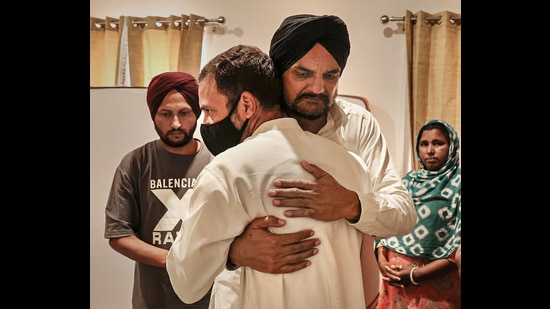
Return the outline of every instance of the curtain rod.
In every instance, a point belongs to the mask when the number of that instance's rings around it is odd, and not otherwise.
[[[387,15],[383,15],[382,17],[381,15],[380,21],[383,25],[391,21],[405,21],[405,17],[388,17]],[[431,22],[435,22],[440,23],[442,18],[440,17],[426,17],[424,21],[428,23]],[[448,21],[452,24],[458,23],[456,24],[461,24],[461,17],[450,17]],[[410,18],[412,22],[415,23],[417,19],[416,16],[414,16]]]
[[[220,25],[225,24],[225,17],[221,16],[212,20],[207,18],[203,19],[197,19],[193,22],[196,24],[203,23],[207,26],[216,26]],[[156,21],[156,26],[161,28],[162,24],[169,24],[171,21],[167,20]],[[134,21],[131,23],[135,26],[141,24],[147,24],[147,21]],[[96,22],[95,25],[98,29],[105,25],[105,22]],[[116,28],[119,23],[118,21],[114,21],[110,23],[112,28]],[[174,26],[179,27],[182,20],[174,20]],[[189,26],[190,21],[189,19],[185,21],[185,26]]]

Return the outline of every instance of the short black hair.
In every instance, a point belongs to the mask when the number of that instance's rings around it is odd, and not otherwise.
[[[264,109],[269,109],[281,103],[283,97],[282,80],[280,75],[276,73],[274,64],[271,58],[259,48],[254,46],[240,44],[230,48],[211,59],[202,69],[198,77],[199,83],[208,76],[213,76],[216,82],[218,91],[228,97],[228,109],[231,109],[238,100],[243,91],[249,91],[257,98]]]

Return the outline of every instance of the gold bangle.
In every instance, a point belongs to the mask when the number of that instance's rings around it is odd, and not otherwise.
[[[416,266],[412,268],[409,275],[410,276],[410,280],[413,285],[416,285],[414,286],[421,284],[419,283],[414,281],[413,275],[414,271],[419,267]]]

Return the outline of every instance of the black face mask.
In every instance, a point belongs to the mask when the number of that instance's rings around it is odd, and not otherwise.
[[[224,151],[240,143],[241,142],[241,138],[246,127],[249,119],[244,122],[241,130],[238,130],[231,121],[230,118],[238,104],[238,100],[237,102],[230,111],[227,117],[217,123],[211,124],[201,124],[200,131],[203,141],[211,153],[215,156]]]

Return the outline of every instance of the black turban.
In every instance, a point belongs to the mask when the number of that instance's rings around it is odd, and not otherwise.
[[[282,23],[272,37],[269,54],[282,74],[307,53],[316,43],[320,43],[334,58],[338,63],[342,72],[346,64],[350,51],[350,42],[347,27],[343,20],[336,16],[330,15],[325,15],[319,16],[308,14],[290,16],[284,19]]]
[[[178,91],[185,99],[192,109],[198,119],[201,114],[198,97],[198,85],[196,79],[190,74],[182,72],[165,72],[157,75],[152,78],[149,84],[146,98],[149,109],[153,120],[158,109],[167,93],[174,89]]]

